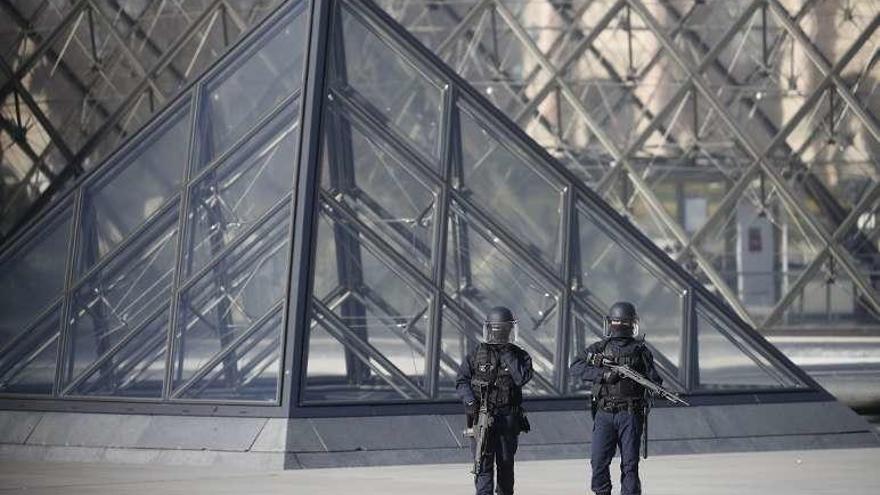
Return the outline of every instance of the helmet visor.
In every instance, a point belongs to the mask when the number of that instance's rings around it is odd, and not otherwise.
[[[512,321],[510,322],[486,322],[483,327],[483,340],[488,344],[505,344],[517,341],[518,331],[518,321]]]
[[[603,322],[603,332],[605,337],[618,336],[630,336],[635,337],[639,335],[640,327],[638,318],[628,320],[624,320],[606,317]]]

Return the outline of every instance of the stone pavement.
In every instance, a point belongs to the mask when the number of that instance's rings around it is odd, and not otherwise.
[[[399,494],[444,495],[471,493],[468,467],[462,464],[297,470],[256,473],[209,467],[167,467],[151,465],[118,465],[11,461],[0,463],[0,494],[12,493],[77,495],[132,494],[190,495],[197,494],[395,495]],[[653,457],[643,462],[644,495],[727,495],[760,494],[787,495],[880,493],[880,449],[847,449]],[[585,494],[587,465],[585,460],[524,461],[518,464],[517,494]]]

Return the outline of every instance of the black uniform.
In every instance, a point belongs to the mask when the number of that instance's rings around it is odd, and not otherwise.
[[[593,434],[591,446],[591,459],[592,471],[591,490],[600,495],[610,494],[612,489],[609,467],[618,445],[621,452],[621,495],[640,495],[641,487],[638,471],[640,442],[643,428],[645,397],[644,387],[605,368],[595,366],[589,357],[599,354],[603,355],[642,374],[659,385],[662,381],[654,366],[653,356],[643,341],[627,336],[612,336],[590,346],[580,354],[569,369],[575,378],[592,382],[593,406]]]
[[[498,495],[512,495],[514,482],[514,455],[517,449],[522,415],[522,388],[532,377],[532,362],[528,353],[512,343],[493,345],[482,343],[461,364],[456,383],[457,394],[468,407],[468,427],[475,421],[474,415],[480,409],[479,398],[475,390],[474,382],[488,382],[488,409],[494,418],[494,424],[489,430],[487,451],[475,479],[476,495],[491,495],[493,491],[493,464],[498,466]],[[472,438],[471,444],[472,454],[476,445]]]

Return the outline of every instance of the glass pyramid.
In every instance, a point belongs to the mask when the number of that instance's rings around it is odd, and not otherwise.
[[[266,407],[451,401],[458,364],[480,340],[480,323],[487,308],[501,303],[512,307],[521,320],[519,344],[532,354],[537,374],[526,392],[534,400],[576,397],[587,392],[566,373],[573,354],[600,336],[601,316],[616,299],[636,302],[658,364],[670,386],[684,392],[814,390],[817,386],[587,186],[561,162],[550,155],[370,2],[339,0],[311,10],[304,2],[288,2],[102,166],[71,189],[68,199],[32,226],[22,240],[0,252],[0,284],[10,296],[0,317],[0,395],[5,397],[129,403],[189,407],[196,404]],[[307,280],[308,293],[292,293],[297,277]]]
[[[306,404],[417,401],[454,398],[454,368],[479,340],[480,323],[486,310],[497,303],[512,307],[520,319],[519,344],[532,354],[537,376],[526,391],[532,397],[562,397],[586,393],[582,386],[570,383],[565,371],[576,350],[599,338],[600,315],[616,300],[631,300],[639,306],[646,332],[663,374],[673,386],[687,391],[784,389],[808,387],[808,380],[766,342],[610,208],[561,163],[547,155],[480,96],[398,28],[380,9],[354,1],[334,3],[329,39],[318,199],[316,252],[302,400]]]

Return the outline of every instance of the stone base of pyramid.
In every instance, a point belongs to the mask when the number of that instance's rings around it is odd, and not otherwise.
[[[461,433],[464,418],[460,415],[428,415],[316,418],[239,418],[49,412],[0,411],[0,460],[34,460],[183,465],[227,465],[254,469],[303,468],[467,462],[470,455]],[[862,447],[880,447],[880,440],[870,425],[850,409],[835,401],[764,404],[708,405],[657,408],[651,413],[649,455]],[[588,454],[592,425],[588,412],[581,411],[536,411],[529,413],[533,431],[521,436],[518,460],[584,458]]]

